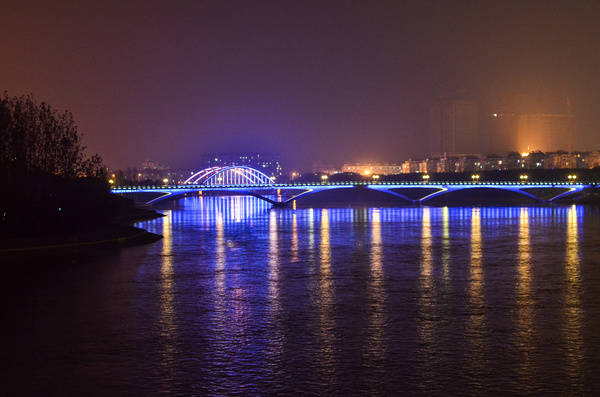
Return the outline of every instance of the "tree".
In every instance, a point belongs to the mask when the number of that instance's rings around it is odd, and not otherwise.
[[[81,138],[70,112],[59,113],[44,102],[38,103],[30,96],[10,97],[5,93],[0,98],[0,237],[13,237],[75,232],[101,226],[109,221],[111,214],[110,192],[101,159],[97,154],[86,159]]]
[[[85,146],[81,145],[81,136],[78,132],[71,113],[67,111],[60,113],[53,109],[45,102],[37,103],[31,95],[18,97],[10,97],[5,93],[0,99],[0,168],[5,170],[12,169],[23,171],[39,171],[50,174],[71,178],[81,176],[101,176],[102,171],[101,158],[96,154],[87,160],[84,155]]]

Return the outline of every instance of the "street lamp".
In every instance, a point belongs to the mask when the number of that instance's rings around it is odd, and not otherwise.
[[[321,178],[323,183],[326,183],[326,181],[328,178],[328,176],[326,175],[322,175]]]
[[[524,183],[527,181],[528,177],[528,175],[520,175],[521,182]]]
[[[575,181],[577,177],[576,175],[568,175],[568,178],[570,182],[575,182]]]
[[[374,180],[379,180],[380,176],[378,175],[374,175],[372,176]]]
[[[424,174],[426,175],[423,175],[423,179],[425,183],[428,183],[428,181],[430,177],[428,174]]]
[[[472,180],[474,183],[478,182],[478,181],[480,177],[478,174],[474,174],[473,176],[472,174]]]

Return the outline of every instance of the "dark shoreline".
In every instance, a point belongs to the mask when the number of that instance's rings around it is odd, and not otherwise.
[[[144,229],[133,227],[131,223],[159,218],[163,215],[152,210],[142,209],[136,209],[130,213],[116,219],[113,225],[96,229],[88,232],[24,238],[14,238],[0,240],[0,259],[5,258],[39,257],[53,255],[84,253],[117,249],[153,243],[163,238],[164,236],[148,232]]]

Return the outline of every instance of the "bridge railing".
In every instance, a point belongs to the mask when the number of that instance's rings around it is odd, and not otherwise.
[[[297,182],[281,184],[243,184],[221,185],[184,184],[176,185],[150,185],[128,186],[116,186],[111,189],[114,190],[124,191],[131,190],[175,190],[196,189],[209,190],[230,189],[234,188],[241,189],[277,189],[325,186],[367,186],[371,185],[388,186],[409,186],[422,187],[429,186],[433,187],[438,186],[509,186],[538,187],[575,186],[599,186],[600,182],[576,181],[466,181],[362,181],[340,181],[338,182]]]

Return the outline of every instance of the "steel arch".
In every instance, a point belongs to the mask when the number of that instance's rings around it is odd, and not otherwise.
[[[255,169],[244,166],[221,166],[219,167],[213,167],[205,169],[193,175],[184,182],[186,184],[191,184],[207,186],[252,186],[257,185],[261,186],[268,185],[273,185],[274,181],[265,174]]]

